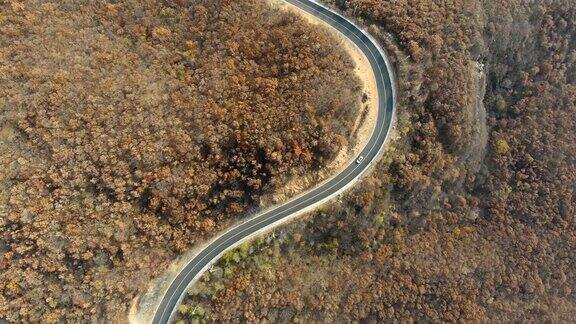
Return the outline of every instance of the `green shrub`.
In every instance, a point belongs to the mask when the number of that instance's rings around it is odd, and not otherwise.
[[[496,141],[495,148],[497,154],[502,155],[506,154],[509,151],[510,147],[508,143],[505,139],[501,138]]]

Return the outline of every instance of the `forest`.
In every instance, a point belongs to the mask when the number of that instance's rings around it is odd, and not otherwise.
[[[227,253],[191,290],[179,309],[179,322],[388,322],[572,322],[576,311],[576,27],[576,4],[572,1],[471,0],[439,1],[326,0],[328,4],[352,18],[377,37],[393,58],[399,85],[396,137],[375,169],[344,197],[298,220]]]
[[[149,287],[179,255],[258,208],[262,197],[282,187],[289,178],[312,174],[330,162],[339,151],[350,145],[354,123],[361,107],[362,85],[354,72],[354,60],[337,43],[330,31],[312,27],[302,19],[256,0],[172,0],[80,1],[0,0],[0,160],[3,166],[0,171],[0,322],[125,322],[130,302]]]

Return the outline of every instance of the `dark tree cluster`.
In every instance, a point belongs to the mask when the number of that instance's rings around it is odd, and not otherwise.
[[[303,20],[256,0],[94,1],[0,1],[0,163],[0,322],[73,322],[118,320],[126,315],[130,300],[147,289],[152,278],[160,274],[173,258],[257,206],[262,195],[271,193],[290,177],[308,174],[327,164],[349,141],[360,104],[360,83],[354,73],[354,62],[326,29],[312,28]]]

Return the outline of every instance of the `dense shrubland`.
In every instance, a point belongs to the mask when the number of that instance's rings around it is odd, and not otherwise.
[[[300,19],[253,0],[103,1],[0,1],[0,163],[0,309],[0,321],[21,322],[95,321],[124,319],[131,299],[147,289],[149,283],[180,253],[257,206],[262,195],[273,192],[289,177],[305,175],[327,164],[350,139],[361,96],[360,85],[353,72],[354,63],[326,30],[312,28]]]
[[[398,138],[373,173],[344,198],[309,216],[305,222],[296,222],[281,229],[265,248],[260,244],[233,264],[220,263],[219,268],[234,268],[218,276],[209,276],[192,290],[181,311],[181,320],[248,321],[346,322],[355,321],[483,321],[494,322],[531,321],[571,322],[576,311],[576,192],[576,5],[571,1],[381,1],[351,0],[330,2],[368,27],[395,56],[399,86]],[[485,63],[486,91],[483,101],[487,116],[484,121],[475,97],[483,93],[477,63]],[[487,129],[487,142],[477,141],[482,128]],[[190,314],[193,307],[202,307],[202,316]],[[270,249],[280,249],[282,258],[276,258]]]

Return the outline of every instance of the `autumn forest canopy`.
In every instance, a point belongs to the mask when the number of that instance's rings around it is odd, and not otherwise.
[[[164,0],[80,1],[0,0],[0,185],[0,322],[123,322],[135,297],[144,295],[174,259],[255,210],[292,180],[316,174],[354,143],[354,125],[362,110],[362,85],[354,71],[354,61],[331,31],[280,9],[275,1],[247,0]],[[393,137],[380,161],[348,193],[305,216],[229,251],[189,291],[177,313],[180,323],[217,322],[572,322],[576,311],[576,5],[573,0],[394,0],[326,0],[322,1],[368,30],[390,55],[398,85],[398,108]]]
[[[386,148],[386,153],[373,172],[354,187],[347,196],[285,227],[226,254],[213,272],[192,288],[179,311],[181,321],[252,322],[448,322],[572,322],[576,311],[576,49],[576,5],[575,1],[425,0],[340,0],[324,1],[360,23],[385,46],[395,63],[398,84],[397,139]]]
[[[218,230],[258,207],[260,197],[283,185],[288,178],[305,175],[323,167],[349,142],[362,95],[352,59],[336,43],[331,34],[258,0],[151,1],[0,1],[0,158],[2,165],[0,181],[0,319],[17,322],[93,321],[126,316],[131,298],[145,291],[153,278],[161,273],[172,259]]]

